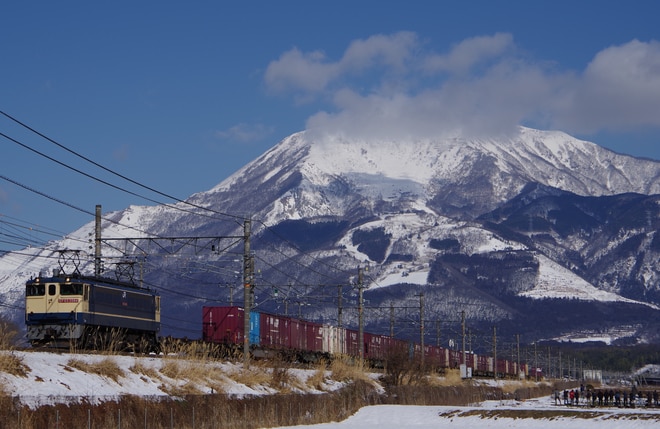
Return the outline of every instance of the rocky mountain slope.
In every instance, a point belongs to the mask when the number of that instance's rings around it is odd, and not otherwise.
[[[337,323],[339,293],[342,297],[344,325],[354,325],[359,265],[364,277],[367,329],[419,337],[420,295],[424,295],[424,316],[430,341],[444,344],[457,335],[459,313],[464,310],[469,325],[485,339],[495,324],[507,335],[521,332],[531,341],[550,338],[597,339],[637,342],[660,342],[658,266],[658,195],[660,191],[660,162],[620,155],[561,133],[521,128],[516,136],[477,140],[357,141],[338,136],[318,136],[305,132],[290,136],[209,191],[198,193],[176,206],[133,207],[104,216],[103,236],[241,237],[244,217],[252,217],[251,245],[257,270],[255,301],[260,310],[294,313],[330,323]],[[242,240],[220,238],[213,248],[178,252],[153,246],[141,266],[145,281],[163,293],[164,332],[195,337],[201,332],[201,306],[242,301],[240,282]],[[61,248],[86,248],[92,222],[59,243],[0,258],[1,293],[8,302],[21,302],[23,279],[52,264],[42,258]],[[104,248],[104,256],[144,256],[147,243],[134,240],[122,248]]]

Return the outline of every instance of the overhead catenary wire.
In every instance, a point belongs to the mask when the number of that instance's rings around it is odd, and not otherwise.
[[[242,219],[244,216],[233,215],[203,207],[178,198],[145,185],[116,172],[70,149],[5,112],[0,111],[2,115],[39,136],[54,144],[60,148],[86,161],[103,170],[143,188],[181,203],[216,214],[231,217],[235,219]],[[21,146],[60,165],[70,169],[87,177],[119,190],[144,199],[153,203],[170,207],[191,213],[177,206],[173,206],[138,194],[95,177],[80,170],[76,169],[26,145],[19,141],[10,137],[1,132],[0,135]],[[302,254],[304,254],[299,248],[273,231],[270,227],[263,222],[259,221],[264,227],[272,232],[282,240],[286,242],[294,249]],[[323,261],[310,256],[314,260],[325,264],[335,270],[339,270],[336,266],[331,266]],[[27,189],[45,196],[44,194],[23,185],[18,185]],[[4,177],[2,178],[16,184],[19,182]],[[69,205],[61,200],[53,199],[56,201],[67,205]],[[192,213],[196,215],[201,215],[201,213]],[[296,261],[296,263],[303,265],[301,262]],[[84,210],[82,212],[90,213]],[[310,269],[306,265],[305,268]]]
[[[82,155],[77,152],[72,150],[14,117],[3,111],[0,111],[1,114],[16,123],[50,142],[62,149],[84,160],[101,169],[142,188],[178,202],[190,205],[196,208],[200,208],[211,211],[216,214],[242,219],[244,217],[221,212],[196,205],[143,184],[102,165]],[[94,177],[71,167],[33,149],[1,133],[0,134],[4,137],[57,163],[95,180],[119,190],[121,190],[135,196],[143,198],[151,202],[162,205],[167,205],[167,204],[142,196]],[[272,233],[305,256],[304,252],[288,240],[285,239],[262,221],[256,220]],[[338,268],[328,264],[321,260],[311,257],[317,261],[323,263],[336,270]]]
[[[255,219],[255,221],[263,226],[263,230],[272,234],[297,253],[293,255],[289,255],[280,248],[269,243],[274,252],[281,254],[286,260],[301,266],[306,274],[313,273],[329,281],[324,281],[317,284],[300,284],[296,276],[294,276],[262,258],[259,260],[273,270],[290,279],[305,290],[297,290],[299,299],[303,299],[304,295],[310,296],[308,288],[314,290],[321,290],[327,287],[335,288],[337,283],[346,283],[347,279],[355,275],[355,273],[330,263],[323,259],[302,250],[294,243],[284,237],[271,227],[261,220]],[[52,139],[19,121],[4,112],[0,111],[6,117],[70,153],[120,178],[149,191],[195,208],[201,210],[201,212],[186,210],[179,206],[173,206],[139,194],[72,167],[38,151],[2,133],[0,135],[41,156],[60,165],[115,189],[160,205],[174,208],[192,214],[216,218],[205,213],[230,217],[234,219],[243,219],[244,217],[221,212],[189,203],[136,181],[105,167],[100,164],[69,149]],[[87,214],[93,214],[89,211],[20,183],[5,176],[0,176],[3,179],[57,202]],[[313,267],[308,263],[303,262],[303,258],[308,258],[318,265],[322,265],[341,275],[338,276],[328,274]],[[312,295],[318,300],[333,299],[333,294],[318,294],[313,291]],[[191,295],[190,298],[201,299],[208,299],[208,297]],[[173,290],[169,290],[165,293],[174,293],[186,296]],[[131,226],[126,227],[139,231],[139,230]],[[120,254],[122,249],[115,248]],[[376,281],[370,276],[371,283]],[[112,219],[106,219],[112,222]]]
[[[33,128],[15,118],[4,111],[0,111],[1,114],[16,123],[73,155],[80,158],[109,173],[140,187],[177,202],[186,204],[196,208],[210,211],[216,214],[225,216],[236,219],[243,219],[244,217],[221,212],[196,205],[177,197],[173,196],[141,183],[117,172],[98,163],[72,150]],[[107,185],[154,203],[161,205],[168,205],[151,199],[134,193],[101,180],[91,176],[90,178],[100,181]],[[3,136],[33,151],[38,152],[33,149],[26,146],[0,133]],[[39,154],[60,164],[66,166],[58,161],[54,160],[44,154]],[[79,171],[82,174],[86,174]]]

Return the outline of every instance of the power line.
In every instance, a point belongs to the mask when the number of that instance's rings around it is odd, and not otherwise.
[[[52,139],[21,122],[1,110],[0,113],[17,123],[70,153],[72,153],[90,163],[121,178],[158,194],[196,208],[208,211],[217,214],[234,218],[242,218],[242,217],[220,212],[184,201],[170,195],[163,193],[124,176],[109,169],[69,149]],[[55,163],[71,170],[91,179],[116,189],[157,204],[183,211],[191,214],[202,215],[199,213],[195,213],[141,195],[84,172],[43,153],[23,143],[0,132],[1,136]],[[93,216],[91,212],[37,190],[0,174],[0,178],[32,192],[74,209]],[[288,241],[288,244],[301,253],[301,250]],[[270,228],[261,222],[268,229]],[[280,235],[280,239],[285,240]]]
[[[165,197],[191,206],[200,209],[209,211],[213,213],[234,218],[243,218],[243,217],[220,212],[196,205],[152,188],[114,171],[70,149],[5,112],[0,110],[0,114],[30,131],[52,143],[58,147],[86,161],[99,168],[138,186]],[[113,188],[144,199],[153,203],[170,207],[182,210],[178,207],[169,205],[143,196],[88,174],[59,161],[0,132],[1,136],[60,165],[70,169],[89,178],[97,181]],[[263,222],[260,222],[263,226],[298,252],[305,255],[299,248],[276,233]],[[316,261],[327,265],[334,270],[342,271],[336,267],[331,266],[323,261],[312,257]],[[318,272],[316,273],[320,275],[325,275]],[[308,269],[312,268],[302,265]],[[60,199],[56,201],[62,202]],[[13,180],[12,183],[17,183]]]
[[[20,121],[3,111],[0,111],[2,115],[30,131],[72,154],[95,166],[135,185],[170,199],[207,212],[236,219],[244,217],[221,212],[187,202],[122,175],[70,149],[51,138]],[[258,221],[263,225],[265,231],[272,233],[298,253],[299,259],[285,254],[280,248],[272,247],[289,261],[297,264],[307,270],[311,271],[320,276],[333,280],[337,279],[302,262],[300,258],[307,256],[315,262],[345,275],[350,275],[349,272],[301,250],[298,246],[280,235],[273,229],[262,221]],[[194,215],[207,216],[202,213],[193,212],[146,197],[70,166],[0,132],[1,136],[51,161],[93,180],[115,189],[160,205],[183,211]],[[0,176],[2,179],[42,196],[74,209],[93,216],[91,212],[37,190],[5,176]],[[294,278],[289,274],[262,259],[272,269],[288,278]],[[131,226],[126,227],[137,230]],[[345,277],[340,280],[345,282]],[[106,219],[118,224],[110,219]]]
[[[196,205],[143,184],[104,166],[70,149],[51,138],[29,126],[3,111],[0,111],[0,113],[9,119],[66,151],[105,171],[140,187],[177,202],[186,204],[199,209],[207,210],[216,214],[236,219],[243,219],[244,217],[221,212]],[[132,192],[127,190],[68,166],[40,152],[1,133],[0,135],[46,158],[63,166],[71,169],[92,179],[117,189],[159,205],[169,205]]]

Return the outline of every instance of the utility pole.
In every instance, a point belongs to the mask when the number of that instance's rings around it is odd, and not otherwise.
[[[579,377],[579,378],[582,382],[584,379],[584,363],[585,362],[581,361]]]
[[[228,283],[228,285],[230,292],[229,299],[230,297],[230,306],[233,306],[233,291],[234,287],[232,283]]]
[[[535,377],[535,381],[538,382],[538,368],[537,349],[537,343],[535,340],[534,345],[534,361],[535,369],[534,367]]]
[[[102,267],[101,266],[102,262],[101,247],[101,205],[95,205],[95,245],[94,268],[94,273],[97,278],[101,276]]]
[[[494,375],[494,379],[497,379],[497,373],[498,369],[497,362],[497,341],[496,326],[493,326],[493,355]]]
[[[338,323],[337,321],[338,327],[342,327],[342,315],[343,311],[342,304],[342,284],[338,285]]]
[[[424,343],[424,295],[422,292],[420,295],[420,342],[421,350],[420,361],[422,368],[424,365],[425,346]]]
[[[390,306],[390,327],[389,334],[390,338],[393,338],[394,336],[394,305],[391,301]]]
[[[462,364],[466,364],[466,329],[465,316],[465,312],[463,309],[461,312],[461,319],[462,341],[462,355],[461,362]]]
[[[520,370],[520,335],[518,334],[516,334],[517,352],[517,370],[519,376]]]
[[[359,295],[358,308],[359,330],[358,340],[359,354],[360,363],[362,364],[364,361],[364,320],[363,289],[363,273],[362,268],[358,266],[358,287]]]
[[[473,336],[469,328],[467,330],[468,348],[469,353],[471,353],[473,352],[472,343],[472,336]]]
[[[244,345],[243,349],[244,357],[244,368],[249,369],[250,347],[250,316],[252,300],[253,287],[252,283],[254,266],[250,248],[251,220],[247,218],[244,222],[244,240],[243,271],[244,295]]]

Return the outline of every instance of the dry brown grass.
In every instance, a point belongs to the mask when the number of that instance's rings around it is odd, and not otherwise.
[[[90,426],[97,429],[136,428],[147,427],[151,428],[244,429],[305,425],[345,419],[363,406],[378,403],[378,398],[372,387],[360,382],[338,391],[322,395],[287,394],[283,395],[260,395],[244,398],[234,398],[223,395],[189,395],[155,401],[130,395],[98,405],[80,403],[49,405],[33,409],[18,405],[0,396],[0,428],[40,429],[50,427],[73,428]]]
[[[18,329],[15,324],[4,319],[0,319],[0,372],[21,377],[26,377],[31,370],[28,366],[24,364],[22,358],[16,355],[13,351],[17,344],[18,340]],[[0,396],[9,396],[5,391],[2,385],[0,388]]]
[[[10,350],[16,347],[18,338],[19,331],[15,324],[4,319],[0,319],[0,350]]]
[[[238,383],[243,384],[249,387],[256,387],[262,385],[268,385],[271,378],[270,370],[263,364],[253,362],[247,370],[243,368],[237,368],[228,374],[230,378]]]
[[[0,354],[0,372],[22,377],[26,377],[28,372],[30,372],[30,368],[24,364],[21,358],[13,353],[12,352],[2,351]]]
[[[451,386],[455,386],[463,384],[463,381],[460,375],[460,371],[457,369],[447,369],[443,375],[431,375],[427,378],[428,380],[428,384],[432,386],[438,386],[442,387]]]
[[[171,340],[161,342],[161,352],[168,358],[183,358],[187,360],[206,361],[211,360],[215,360],[215,357],[219,355],[219,345],[207,343],[195,342],[188,342],[176,339],[169,339]]]
[[[371,382],[367,374],[368,368],[364,363],[347,356],[339,356],[332,360],[330,367],[331,374],[331,378],[336,381],[343,382],[349,382],[358,380]]]
[[[197,385],[189,381],[179,385],[175,384],[168,384],[164,383],[159,386],[159,389],[164,392],[171,396],[176,397],[182,397],[188,395],[199,395],[202,393],[197,386]]]
[[[306,385],[314,389],[319,390],[323,390],[323,386],[327,378],[328,373],[327,368],[327,363],[325,360],[321,360],[317,365],[312,375],[306,379]]]
[[[279,391],[281,393],[290,393],[294,384],[295,379],[290,373],[288,368],[279,366],[271,369],[270,373],[271,377],[267,384],[272,388]]]
[[[128,369],[132,372],[136,374],[140,374],[145,376],[154,380],[158,380],[160,377],[157,370],[153,367],[145,365],[141,361],[140,359],[136,359],[133,365]]]
[[[209,392],[218,393],[225,391],[227,382],[227,374],[219,367],[212,363],[172,359],[165,359],[160,369],[160,373],[172,381],[166,382],[159,377],[164,384],[159,388],[168,393],[179,396],[187,394],[202,393],[208,393],[199,390],[207,387]]]
[[[503,392],[507,394],[513,393],[521,389],[529,389],[533,388],[542,387],[547,384],[543,383],[537,383],[533,381],[529,380],[521,380],[517,381],[507,381],[503,382],[500,386]]]
[[[110,379],[119,384],[119,379],[124,376],[124,373],[115,360],[109,357],[107,357],[97,362],[86,362],[82,360],[73,358],[67,362],[67,366],[85,372],[99,375]]]
[[[173,379],[186,379],[194,382],[204,380],[209,376],[209,369],[207,365],[199,364],[189,361],[177,361],[165,360],[160,370],[163,375]]]
[[[160,373],[169,378],[175,379],[179,378],[182,371],[181,366],[182,366],[180,362],[171,360],[164,360],[162,365],[160,369]]]

